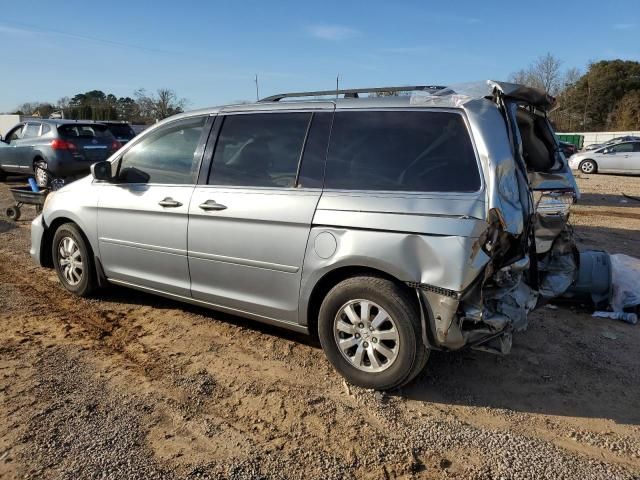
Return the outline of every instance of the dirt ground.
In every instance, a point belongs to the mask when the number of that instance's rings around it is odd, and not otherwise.
[[[515,336],[512,353],[504,358],[481,352],[433,353],[424,372],[408,388],[385,395],[347,386],[325,359],[319,346],[305,336],[128,290],[113,287],[88,300],[75,298],[62,289],[52,271],[36,267],[28,256],[30,215],[17,223],[0,219],[0,478],[281,478],[286,479],[377,478],[640,478],[640,325],[591,317],[588,308],[563,305],[542,308],[531,315],[528,331]],[[577,179],[584,193],[571,218],[581,246],[640,257],[640,202],[623,198],[622,193],[640,196],[640,177],[594,175]],[[0,206],[9,205],[8,186],[0,183]]]

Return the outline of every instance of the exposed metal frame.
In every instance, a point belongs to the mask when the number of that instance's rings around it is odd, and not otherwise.
[[[320,91],[300,92],[284,93],[271,96],[259,100],[260,103],[267,102],[277,102],[286,98],[305,97],[328,96],[333,95],[337,97],[339,95],[344,95],[344,98],[359,98],[360,93],[402,92],[411,91],[424,91],[434,93],[448,87],[433,85],[431,86],[406,86],[384,87],[357,88],[355,89],[339,89]]]

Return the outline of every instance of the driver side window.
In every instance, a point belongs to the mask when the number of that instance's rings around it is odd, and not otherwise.
[[[10,143],[16,140],[18,140],[22,138],[22,134],[24,127],[24,125],[23,125],[11,131],[7,137],[7,143]]]
[[[118,181],[122,183],[186,184],[195,184],[199,166],[199,162],[195,155],[207,117],[201,116],[172,122],[149,134],[125,153],[121,160],[118,175]]]
[[[609,149],[613,152],[620,153],[625,153],[632,152],[633,150],[633,144],[631,143],[625,143],[617,145],[616,145],[610,148],[612,149]]]

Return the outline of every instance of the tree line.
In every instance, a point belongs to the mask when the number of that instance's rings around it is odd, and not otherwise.
[[[46,118],[53,116],[71,119],[81,119],[101,121],[111,120],[126,121],[137,124],[149,124],[183,111],[188,102],[185,98],[181,98],[171,89],[162,88],[153,93],[149,93],[144,89],[139,89],[134,92],[133,97],[117,97],[110,93],[106,93],[100,90],[94,90],[77,94],[72,97],[62,97],[54,104],[47,102],[27,102],[21,105],[12,113],[24,115],[34,115]]]
[[[613,60],[606,60],[588,63],[585,73],[574,67],[563,70],[562,61],[548,52],[536,60],[529,66],[512,74],[509,81],[539,88],[556,97],[557,101],[555,109],[550,113],[550,117],[557,131],[619,131],[640,130],[640,63],[635,61]]]

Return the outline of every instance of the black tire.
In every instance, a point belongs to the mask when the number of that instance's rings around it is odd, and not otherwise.
[[[3,172],[5,171],[0,170],[0,182],[5,182],[7,179],[7,173]]]
[[[64,288],[77,295],[83,297],[89,296],[97,287],[97,281],[96,270],[92,253],[90,248],[79,229],[74,223],[67,223],[60,226],[55,232],[52,244],[52,258],[56,272]],[[80,262],[82,265],[81,273],[76,267],[70,274],[65,273],[65,268],[61,263],[62,259],[68,260],[71,255],[65,258],[62,254],[64,239],[71,239],[79,252],[79,256],[74,257],[74,268]],[[75,284],[76,276],[81,277]],[[77,252],[71,248],[67,252]]]
[[[15,221],[18,221],[21,215],[21,212],[19,207],[15,206],[11,207],[8,207],[5,212],[6,216],[11,219]]]
[[[595,161],[590,159],[586,159],[581,162],[579,166],[580,171],[585,174],[593,174],[597,173],[598,167],[597,169],[597,165]]]
[[[44,188],[48,187],[51,179],[47,169],[48,169],[48,165],[46,161],[39,159],[34,164],[34,175],[37,183],[39,187]]]
[[[429,352],[422,341],[420,315],[415,303],[401,285],[384,278],[369,276],[359,276],[346,279],[331,289],[324,299],[320,308],[318,322],[318,332],[320,341],[326,356],[337,371],[349,382],[360,387],[378,390],[387,390],[399,387],[407,383],[420,373],[426,363]],[[334,334],[334,322],[338,314],[347,303],[360,300],[373,302],[386,311],[392,319],[398,335],[397,356],[383,371],[363,371],[347,359],[340,350],[336,337],[339,333]],[[366,336],[363,332],[362,339]]]

